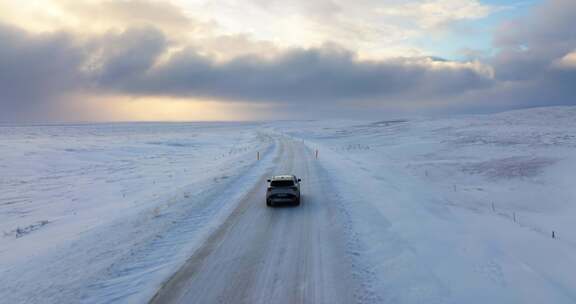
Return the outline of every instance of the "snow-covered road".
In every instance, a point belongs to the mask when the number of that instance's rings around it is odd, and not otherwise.
[[[246,195],[227,219],[192,256],[187,262],[162,288],[151,303],[357,303],[358,287],[352,275],[352,265],[344,247],[345,232],[331,195],[332,191],[320,179],[318,167],[311,151],[299,141],[282,139],[273,174],[295,174],[302,179],[303,202],[300,207],[265,208],[264,197],[266,184],[264,176]]]

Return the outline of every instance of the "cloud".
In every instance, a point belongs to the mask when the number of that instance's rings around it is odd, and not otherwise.
[[[508,98],[508,102],[526,106],[576,104],[576,91],[573,85],[576,81],[576,70],[568,68],[572,61],[572,52],[576,46],[576,36],[573,31],[576,26],[576,2],[571,0],[549,0],[534,8],[529,15],[503,24],[495,36],[495,43],[500,50],[497,55],[488,63],[495,67],[495,78],[501,85],[496,88],[497,92]]]
[[[57,31],[62,30],[81,33],[92,32],[102,33],[112,30],[123,30],[129,27],[135,27],[154,26],[168,33],[180,34],[184,32],[192,32],[204,30],[202,23],[188,16],[181,7],[169,1],[147,0],[125,0],[121,1],[107,0],[89,0],[85,1],[69,0],[37,0],[33,1],[3,0],[0,4],[0,17],[3,21],[26,29],[33,32]]]
[[[452,0],[429,0],[425,1],[420,1],[404,3],[397,5],[387,6],[377,9],[378,14],[388,18],[394,16],[414,19],[416,24],[420,29],[427,30],[433,30],[448,25],[453,22],[468,20],[480,19],[490,14],[492,8],[479,2],[474,0],[470,1]]]
[[[318,48],[328,41],[340,44],[366,58],[379,58],[403,56],[421,56],[436,55],[414,44],[415,40],[426,38],[453,28],[458,21],[482,19],[492,11],[490,6],[482,4],[477,0],[362,0],[358,1],[334,0],[301,0],[283,1],[237,0],[208,1],[202,0],[173,0],[169,1],[153,0],[90,0],[86,1],[66,0],[39,0],[25,2],[17,0],[2,0],[0,4],[0,19],[33,32],[58,31],[75,32],[79,34],[94,33],[100,34],[110,31],[122,31],[128,28],[152,26],[162,31],[174,43],[181,47],[192,44],[202,52],[228,59],[236,55],[245,55],[251,52],[267,53],[266,48]]]
[[[154,66],[161,55],[165,52],[169,45],[168,41],[162,32],[155,28],[151,27],[146,27],[142,28],[130,28],[120,33],[108,33],[100,37],[94,39],[88,43],[87,61],[85,65],[86,72],[91,75],[93,81],[98,83],[101,87],[114,86],[116,82],[121,82],[127,79],[132,78],[147,72]]]
[[[82,32],[64,26],[45,31],[37,31],[9,25],[0,25],[0,120],[39,119],[63,111],[74,117],[70,109],[81,110],[70,96],[113,96],[119,100],[154,99],[157,106],[162,98],[173,100],[215,100],[235,106],[249,104],[296,116],[302,115],[302,108],[308,109],[308,115],[370,115],[381,110],[397,108],[481,111],[540,105],[576,104],[574,85],[576,81],[575,57],[576,37],[571,29],[576,28],[576,2],[567,0],[551,0],[534,9],[532,13],[503,25],[495,35],[496,55],[479,61],[457,62],[429,56],[402,56],[366,59],[353,44],[327,43],[323,26],[336,25],[335,30],[367,41],[378,40],[380,34],[372,31],[371,14],[383,14],[390,18],[394,15],[425,15],[425,11],[438,12],[428,20],[414,18],[418,29],[440,27],[455,20],[478,17],[488,12],[474,11],[478,1],[460,1],[438,0],[413,2],[418,9],[406,10],[406,4],[392,0],[387,12],[374,10],[364,23],[360,17],[365,9],[375,4],[370,0],[360,0],[356,8],[342,1],[320,1],[290,9],[280,1],[253,2],[254,6],[266,11],[287,11],[289,16],[303,15],[307,21],[299,30],[319,29],[319,45],[280,47],[270,41],[257,39],[241,30],[231,34],[222,30],[219,25],[196,21],[173,3],[163,6],[157,1],[95,1],[93,13],[86,4],[65,0],[50,0],[59,10],[79,19],[97,18],[103,14],[109,29]],[[192,35],[182,40],[169,29],[177,29]],[[137,11],[137,17],[124,15],[129,8]],[[231,0],[225,2],[233,9],[237,3]]]
[[[192,46],[201,53],[216,57],[222,60],[248,54],[256,54],[265,55],[277,52],[277,47],[273,42],[256,40],[248,33],[239,32],[231,33],[222,30],[219,24],[210,18],[202,18],[202,11],[186,9],[183,1],[142,0],[92,0],[88,1],[66,0],[36,0],[32,2],[24,2],[17,0],[2,0],[0,4],[0,19],[5,23],[32,33],[65,32],[80,38],[93,39],[94,36],[123,32],[130,29],[139,28],[153,28],[162,33],[165,39],[169,41],[170,47],[175,49]]]
[[[271,59],[263,59],[257,56],[246,56],[223,62],[216,62],[212,58],[200,55],[193,49],[186,49],[176,53],[165,63],[150,69],[145,73],[126,74],[124,78],[110,80],[105,77],[98,78],[103,89],[111,89],[120,93],[141,95],[188,96],[234,101],[253,101],[277,103],[309,103],[328,104],[341,101],[348,102],[360,101],[383,102],[389,97],[411,100],[444,96],[485,87],[491,84],[490,75],[479,65],[435,61],[428,58],[406,59],[391,59],[380,61],[361,61],[356,58],[355,54],[335,46],[328,45],[320,48],[308,49],[293,49]]]
[[[190,47],[166,54],[171,45],[163,32],[153,27],[131,28],[119,33],[110,32],[88,38],[76,39],[66,33],[33,34],[7,27],[0,27],[0,35],[7,43],[0,45],[0,67],[4,78],[0,85],[0,105],[11,110],[1,115],[8,118],[10,112],[36,109],[48,105],[53,101],[76,92],[96,95],[161,96],[175,98],[190,97],[235,102],[254,102],[273,105],[315,104],[328,107],[336,103],[349,104],[360,102],[371,104],[386,104],[388,98],[405,102],[445,97],[471,90],[480,89],[491,85],[491,70],[477,63],[457,63],[428,58],[403,58],[374,61],[359,60],[354,52],[332,45],[309,49],[289,49],[269,58],[256,55],[238,57],[223,61],[202,54],[197,49]]]
[[[32,112],[42,114],[42,112],[51,109],[47,105],[74,90],[86,80],[80,70],[84,57],[82,49],[77,46],[73,38],[65,33],[45,34],[34,35],[18,29],[0,24],[0,77],[0,118],[12,118],[16,119],[21,116],[30,115]]]
[[[564,70],[572,70],[576,69],[576,50],[575,50],[558,59],[553,62],[552,67]]]
[[[281,1],[243,0],[228,0],[224,1],[200,1],[201,5],[195,6],[200,10],[210,11],[210,17],[220,25],[222,31],[233,34],[250,34],[258,40],[271,41],[282,47],[319,47],[328,41],[343,45],[365,57],[378,58],[414,55],[419,56],[430,55],[428,51],[414,45],[413,41],[432,36],[445,31],[450,31],[456,22],[484,18],[492,12],[491,7],[476,0],[413,0],[409,1],[389,0],[360,0],[356,1],[338,0],[317,0],[313,1],[303,0]]]
[[[192,18],[188,17],[180,7],[168,1],[132,0],[117,1],[113,0],[105,0],[97,2],[89,2],[73,0],[52,0],[59,4],[67,16],[72,16],[76,19],[83,19],[87,21],[96,20],[108,29],[112,27],[121,28],[125,28],[129,26],[147,26],[154,25],[168,31],[195,30],[198,25]]]

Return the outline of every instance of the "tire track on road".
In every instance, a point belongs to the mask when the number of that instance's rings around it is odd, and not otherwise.
[[[313,160],[309,150],[301,143],[282,138],[280,142],[281,148],[274,174],[295,174],[303,178],[303,204],[298,208],[266,208],[265,201],[266,176],[261,178],[258,185],[249,191],[227,219],[190,258],[186,263],[158,292],[150,303],[352,303],[355,287],[350,274],[349,260],[345,252],[335,211],[320,187],[319,177],[310,164]]]

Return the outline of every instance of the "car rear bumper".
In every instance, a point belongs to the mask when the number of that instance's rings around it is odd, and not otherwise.
[[[284,203],[296,202],[297,200],[297,198],[295,197],[293,198],[278,198],[268,199],[272,202],[277,203],[281,203],[286,202]]]
[[[268,202],[273,203],[297,203],[300,197],[291,195],[286,197],[271,196],[267,198]]]

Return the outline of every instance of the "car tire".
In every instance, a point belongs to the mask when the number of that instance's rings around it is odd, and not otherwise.
[[[301,202],[301,200],[299,197],[295,202],[294,206],[295,205],[296,206],[300,206]]]
[[[272,207],[272,205],[271,201],[267,200],[266,202],[266,206],[268,207]]]

